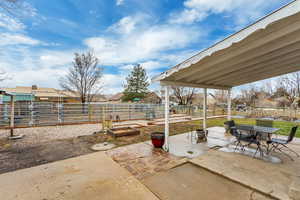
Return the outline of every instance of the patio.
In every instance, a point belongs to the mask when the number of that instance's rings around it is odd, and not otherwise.
[[[258,200],[267,199],[300,200],[300,158],[292,160],[281,153],[274,152],[266,157],[253,157],[253,150],[250,145],[243,151],[234,151],[233,136],[226,134],[224,127],[217,127],[207,128],[207,89],[218,89],[227,90],[228,102],[227,119],[231,120],[231,92],[233,87],[293,72],[300,70],[300,0],[296,0],[216,44],[170,69],[153,79],[165,87],[165,115],[164,126],[165,142],[164,149],[154,149],[149,141],[131,145],[119,147],[105,152],[100,152],[17,171],[0,175],[0,199],[10,200],[15,199],[25,200],[68,199],[173,199],[204,199],[209,200],[224,199],[237,200],[241,199]],[[203,131],[209,130],[208,141],[203,143],[197,143],[195,135],[191,132],[173,136],[169,136],[170,110],[169,94],[170,86],[203,88]],[[300,140],[294,140],[287,145],[296,152],[300,153]]]
[[[120,147],[107,151],[107,155],[111,156],[114,161],[115,161],[132,173],[137,179],[141,180],[158,172],[167,170],[187,162],[188,159],[194,158],[202,155],[207,153],[211,149],[218,149],[222,147],[225,147],[231,144],[234,138],[224,133],[225,133],[224,128],[220,127],[209,128],[209,134],[208,141],[203,143],[197,143],[195,136],[195,134],[190,132],[182,134],[175,135],[170,137],[170,147],[169,152],[166,152],[161,149],[154,148],[150,141]]]
[[[208,89],[217,89],[227,91],[227,120],[231,119],[231,110],[232,89],[239,86],[298,71],[300,70],[300,55],[299,51],[300,45],[299,41],[300,25],[299,21],[300,17],[300,0],[295,0],[252,24],[222,40],[171,68],[152,79],[153,82],[158,82],[164,87],[165,118],[165,142],[164,149],[168,152],[170,148],[169,135],[169,127],[170,115],[169,111],[170,105],[170,87],[180,87],[203,88],[203,128],[206,132],[207,110],[207,101]]]
[[[223,127],[208,128],[209,132],[208,141],[204,143],[195,143],[190,139],[191,133],[170,136],[169,140],[170,148],[168,153],[159,149],[155,149],[147,142],[117,148],[107,152],[113,159],[130,172],[139,180],[145,184],[153,192],[162,199],[181,199],[185,196],[194,197],[204,197],[208,194],[215,193],[221,195],[222,191],[218,192],[214,187],[198,190],[203,184],[212,181],[207,178],[209,175],[213,179],[221,179],[225,188],[233,182],[239,185],[232,188],[239,187],[238,191],[242,194],[252,196],[253,199],[299,199],[300,195],[300,159],[296,159],[292,161],[287,157],[279,153],[272,153],[272,156],[268,156],[264,159],[259,157],[253,158],[253,149],[249,148],[243,152],[238,150],[234,152],[235,145],[232,145],[234,138],[226,133]],[[292,149],[299,153],[300,151],[300,140],[296,139],[290,145]],[[185,179],[181,178],[186,172],[188,175],[190,170],[194,171],[194,175]],[[203,182],[197,179],[198,174],[204,174],[205,181]],[[235,199],[227,193],[227,196],[223,199]],[[188,184],[188,188],[183,188],[179,190],[180,186]],[[208,199],[214,199],[214,194],[209,198],[209,195],[205,197]],[[173,197],[175,193],[179,196],[177,198]],[[192,183],[197,185],[197,187],[191,185]],[[190,163],[194,166],[186,165]],[[194,177],[194,181],[189,180]],[[193,154],[188,153],[192,150]],[[209,183],[213,185],[218,183]],[[166,184],[171,187],[165,187]],[[213,173],[208,175],[208,172]]]
[[[231,107],[232,89],[235,87],[298,71],[300,70],[299,38],[300,24],[300,1],[296,0],[277,10],[254,23],[237,32],[153,78],[152,82],[158,82],[165,88],[165,139],[164,150],[172,154],[177,144],[169,135],[169,92],[171,87],[203,88],[203,131],[207,131],[207,99],[208,89],[217,89],[227,91],[227,121],[231,120]],[[279,151],[278,146],[289,147],[299,153],[299,144],[289,143],[295,134],[297,126],[292,127],[288,140],[284,141],[269,137],[278,129],[270,127],[251,126],[248,135],[242,134],[242,130],[230,122],[230,132],[238,140],[237,144],[240,148],[241,154],[234,153],[233,147],[226,138],[218,151],[209,149],[207,154],[193,158],[190,162],[200,167],[248,187],[265,195],[262,199],[268,198],[281,199],[300,199],[299,172],[299,159],[286,158],[282,152],[269,154],[270,145]],[[163,191],[157,186],[156,194],[164,196],[176,193],[175,189],[167,186]],[[192,144],[189,148],[179,148],[183,152],[187,151],[197,155],[203,154]],[[262,150],[262,137],[266,138],[264,147],[266,147],[268,155],[266,159]],[[248,155],[255,156],[258,150],[262,159],[254,159]],[[160,181],[154,181],[157,185],[167,183],[166,178]],[[257,150],[247,148],[256,144]],[[241,141],[248,144],[242,146]],[[182,182],[183,186],[190,182]],[[217,191],[211,189],[212,193]],[[251,195],[249,199],[253,199]]]
[[[0,175],[0,199],[7,200],[71,200],[80,200],[84,199],[97,200],[131,199],[138,200],[142,199],[149,200],[156,200],[157,198],[142,184],[127,171],[116,163],[109,157],[102,152],[95,153],[48,164],[7,173]]]
[[[105,152],[100,152],[39,166],[0,175],[0,199],[20,199],[24,200],[47,199],[81,199],[85,198],[94,199],[181,199],[187,197],[193,199],[200,197],[210,200],[222,196],[223,199],[282,199],[299,199],[300,195],[300,158],[293,161],[281,154],[273,154],[273,156],[279,158],[281,162],[273,162],[252,157],[249,153],[233,152],[233,137],[225,133],[225,129],[221,127],[208,128],[209,132],[208,141],[203,143],[196,143],[192,140],[190,132],[170,137],[170,152],[166,152],[161,149],[155,149],[149,141],[120,147]],[[296,140],[291,143],[291,148],[300,153],[300,141]],[[193,154],[187,153],[192,150]]]

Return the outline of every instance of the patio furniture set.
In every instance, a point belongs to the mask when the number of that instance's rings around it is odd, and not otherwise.
[[[245,148],[255,144],[256,150],[253,156],[254,158],[259,151],[260,157],[263,158],[266,153],[267,157],[272,152],[279,152],[288,157],[293,161],[293,157],[286,152],[290,152],[294,154],[298,157],[300,157],[300,155],[296,152],[287,146],[294,139],[298,126],[295,126],[291,128],[289,135],[286,139],[281,139],[276,137],[272,137],[275,133],[281,129],[270,127],[270,124],[264,125],[261,121],[257,121],[256,125],[246,125],[242,124],[238,125],[232,120],[225,122],[231,135],[236,138],[235,143],[235,152],[239,147],[243,151],[245,151]],[[263,148],[267,150],[264,153]]]

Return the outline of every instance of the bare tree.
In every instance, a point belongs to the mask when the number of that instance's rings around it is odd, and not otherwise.
[[[242,89],[241,92],[240,99],[244,102],[245,102],[247,106],[255,107],[256,106],[256,102],[259,97],[259,92],[257,88],[253,86],[249,86],[251,87],[248,89]]]
[[[75,53],[75,57],[73,62],[73,66],[69,69],[69,73],[65,77],[60,79],[60,84],[62,88],[66,90],[80,95],[81,101],[83,103],[92,101],[95,95],[99,93],[101,88],[100,80],[101,82],[103,68],[98,66],[98,58],[94,56],[93,52],[82,53],[84,54]]]
[[[281,78],[279,84],[278,88],[279,88],[284,91],[285,96],[289,103],[289,105],[292,105],[300,96],[300,72],[294,72],[296,73],[289,74]]]
[[[213,108],[212,106],[213,114],[214,115],[216,115],[216,111],[218,104],[225,104],[227,101],[228,91],[222,90],[215,90],[214,93],[209,93],[209,95],[214,99]],[[225,110],[224,106],[220,107],[222,108],[222,114],[225,114]]]
[[[179,87],[177,87],[173,86],[172,88],[173,94],[177,100],[179,105],[188,105],[192,104],[192,101],[195,94],[195,88]]]
[[[275,87],[276,84],[273,84],[277,81],[273,80],[265,80],[263,81],[262,81],[260,86],[256,89],[259,90],[263,95],[264,93],[264,95],[269,97],[273,95],[276,89],[276,85]]]
[[[216,103],[226,103],[227,101],[227,96],[228,92],[224,90],[215,90],[214,93],[209,93],[209,95],[213,97],[215,99]]]

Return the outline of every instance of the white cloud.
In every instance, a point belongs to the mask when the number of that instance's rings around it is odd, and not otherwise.
[[[20,31],[25,29],[27,27],[17,19],[15,18],[13,18],[5,14],[0,12],[0,27],[1,27],[9,31]]]
[[[61,66],[63,67],[70,66],[73,60],[74,55],[73,51],[43,51],[42,55],[39,56],[39,60],[38,60],[41,66],[46,67],[57,67]]]
[[[5,55],[0,54],[0,62],[1,70],[6,71],[10,78],[5,80],[1,83],[2,87],[15,87],[16,85],[23,86],[29,86],[35,84],[46,87],[59,87],[58,78],[64,75],[67,71],[67,66],[63,67],[57,67],[54,65],[46,64],[38,58],[41,58],[35,54],[39,54],[39,52],[34,52],[27,49],[17,49],[17,52],[15,53],[11,51]]]
[[[259,0],[254,1],[252,0],[221,0],[223,1],[217,0],[187,0],[183,3],[185,8],[180,12],[172,13],[169,19],[170,23],[181,24],[189,24],[200,21],[204,19],[211,14],[216,14],[228,12],[232,15],[234,15],[237,24],[246,24],[250,21],[257,18],[262,15],[262,13],[265,9],[268,6],[272,3],[279,2],[276,0],[269,0],[271,1]]]
[[[16,34],[4,33],[0,33],[0,46],[13,45],[38,45],[42,43],[39,41],[22,34]]]
[[[135,18],[131,16],[127,16],[123,18],[120,21],[115,24],[114,24],[107,29],[110,31],[112,31],[116,33],[124,34],[128,34],[132,32],[136,27],[135,27],[137,22],[137,18]]]
[[[161,61],[155,61],[151,60],[149,61],[137,63],[139,64],[145,69],[149,72],[151,72],[160,68],[164,65],[163,64]],[[128,65],[124,65],[120,67],[120,69],[125,71],[132,70],[135,65],[134,64],[130,64]]]
[[[83,42],[91,49],[93,49],[96,54],[99,58],[101,62],[108,65],[111,64],[118,64],[135,63],[158,58],[162,52],[175,49],[178,50],[182,48],[186,47],[195,41],[199,39],[200,34],[199,31],[191,28],[187,29],[183,29],[182,27],[165,25],[163,26],[154,26],[150,28],[146,29],[140,29],[134,32],[129,35],[119,35],[116,39],[108,36],[103,36],[88,38]]]
[[[150,72],[158,69],[161,68],[163,63],[156,61],[148,61],[146,62],[142,62],[141,64],[143,67],[144,68],[148,71]]]
[[[102,81],[103,85],[103,87],[106,89],[102,90],[103,95],[104,94],[115,94],[119,92],[123,91],[123,84],[125,83],[125,79],[126,75],[112,74],[104,74],[101,81]]]
[[[179,24],[189,24],[195,22],[200,21],[206,17],[207,17],[208,14],[204,12],[200,12],[196,9],[186,9],[179,13],[175,13],[171,14],[170,23]]]
[[[66,70],[60,69],[44,68],[42,68],[37,70],[35,69],[23,69],[20,71],[10,70],[6,72],[13,78],[1,82],[2,87],[14,87],[18,85],[19,86],[30,86],[36,84],[40,86],[47,87],[54,87],[58,88],[59,86],[58,77],[61,76],[66,73]]]
[[[117,66],[118,75],[112,74],[105,74],[103,78],[105,83],[105,89],[104,93],[109,94],[113,94],[122,91],[124,82],[126,77],[130,72],[135,64],[141,64],[146,69],[149,79],[153,76],[157,74],[160,69],[170,67],[183,57],[191,54],[183,50],[194,42],[199,40],[201,36],[205,34],[205,31],[200,32],[199,30],[193,27],[183,28],[182,26],[166,24],[162,25],[153,25],[153,19],[149,16],[141,14],[137,14],[132,16],[127,16],[121,19],[116,23],[109,27],[107,31],[114,34],[109,34],[96,37],[91,37],[84,40],[84,43],[88,48],[93,50],[98,58],[99,58],[102,65],[112,65]]]
[[[124,0],[116,0],[116,5],[119,6],[123,4],[124,2]]]
[[[120,19],[119,21],[107,28],[107,31],[110,32],[117,34],[130,34],[135,31],[139,31],[144,29],[150,26],[151,27],[152,22],[153,24],[153,18],[149,15],[142,13],[137,13],[137,14],[130,16],[126,16]]]
[[[1,82],[1,85],[7,87],[14,87],[17,85],[29,85],[36,84],[41,85],[47,87],[59,87],[59,78],[68,72],[68,67],[70,67],[72,63],[73,57],[73,51],[70,50],[66,51],[53,51],[40,49],[34,50],[32,48],[25,46],[15,46],[6,46],[0,47],[0,69],[5,71],[12,78]]]

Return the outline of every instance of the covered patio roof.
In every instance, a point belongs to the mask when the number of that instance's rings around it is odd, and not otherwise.
[[[207,88],[228,90],[227,101],[227,119],[231,121],[231,88],[237,86],[293,72],[300,71],[300,0],[295,0],[240,31],[228,37],[167,71],[152,79],[154,81],[159,81],[161,85],[165,86],[165,139],[164,150],[169,151],[169,144],[168,140],[169,134],[169,86],[179,86],[200,88],[204,88],[203,103],[203,128],[206,134],[207,108]]]
[[[197,54],[156,77],[153,78],[153,81],[158,81],[163,85],[173,85],[202,88],[227,89],[237,86],[281,75],[293,72],[300,70],[300,0],[296,0],[283,7],[236,33]]]

